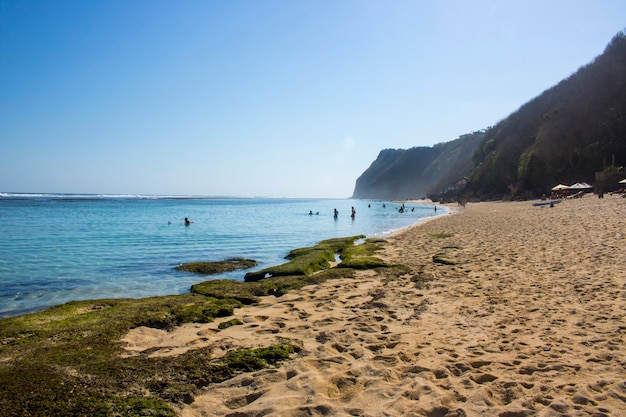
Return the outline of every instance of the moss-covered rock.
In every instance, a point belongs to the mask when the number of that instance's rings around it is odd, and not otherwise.
[[[329,279],[346,278],[350,278],[354,276],[354,271],[350,269],[344,269],[340,270],[333,268],[318,271],[310,275],[277,276],[271,278],[267,278],[252,282],[243,282],[231,280],[212,280],[193,285],[190,290],[195,293],[220,299],[233,299],[245,304],[253,304],[259,301],[259,297],[271,295],[280,296],[291,290],[297,289],[307,285],[316,284],[323,282]]]
[[[310,275],[317,271],[323,270],[330,267],[330,262],[335,261],[335,254],[343,252],[346,247],[353,246],[355,241],[366,236],[361,235],[343,238],[337,238],[321,241],[318,245],[310,247],[296,249],[291,251],[286,258],[291,260],[284,264],[263,269],[259,271],[247,273],[243,279],[247,282],[253,282],[272,277],[285,276]]]
[[[382,249],[381,244],[385,242],[384,240],[375,238],[365,240],[362,244],[347,246],[344,248],[341,254],[341,263],[337,266],[340,268],[347,268],[363,270],[366,269],[372,269],[384,267],[389,267],[390,265],[380,259],[373,256],[376,252]]]
[[[296,345],[285,343],[287,344],[276,345],[265,348],[261,348],[250,350],[242,350],[228,353],[223,359],[224,363],[233,368],[248,371],[253,371],[265,368],[269,366],[288,359],[290,353],[294,351]]]
[[[359,270],[363,270],[379,268],[387,267],[390,265],[378,258],[370,256],[366,257],[364,256],[362,257],[354,257],[348,258],[342,261],[338,266],[338,268],[347,268]]]
[[[195,262],[182,264],[174,268],[177,270],[206,275],[222,273],[242,269],[247,269],[258,265],[258,262],[254,260],[239,258],[230,258],[223,261],[209,262]]]
[[[245,304],[253,304],[259,301],[258,296],[269,295],[258,286],[252,285],[246,285],[242,282],[231,280],[212,280],[192,285],[191,292],[219,299],[233,299]]]
[[[456,265],[456,262],[449,259],[443,254],[437,254],[432,257],[434,263],[436,263],[446,265]]]
[[[218,325],[218,329],[221,330],[227,329],[227,328],[235,326],[243,325],[243,322],[240,320],[235,318],[221,323]]]
[[[189,399],[189,393],[182,395],[182,387],[199,371],[196,381],[221,380],[231,377],[236,370],[222,364],[207,366],[208,352],[196,350],[167,361],[143,357],[121,358],[122,348],[121,337],[133,328],[144,325],[167,329],[186,322],[209,321],[221,315],[232,313],[232,309],[242,304],[234,300],[220,300],[195,294],[140,299],[109,299],[73,302],[58,306],[42,312],[0,320],[0,416],[42,415],[69,416],[84,415],[138,415],[171,416],[176,415],[167,402]],[[152,388],[155,380],[166,380],[178,388],[162,392]]]

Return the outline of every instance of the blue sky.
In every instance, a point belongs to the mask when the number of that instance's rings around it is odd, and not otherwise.
[[[151,0],[65,1],[0,1],[0,192],[39,192],[294,197],[351,197],[357,177],[372,163],[382,149],[433,145],[494,124],[599,55],[615,34],[626,27],[626,3],[622,0],[515,0],[367,1],[336,0],[170,1]]]

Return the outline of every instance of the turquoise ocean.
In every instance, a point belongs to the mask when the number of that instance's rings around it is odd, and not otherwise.
[[[246,271],[209,276],[200,276],[174,270],[181,263],[196,261],[217,261],[232,257],[255,259],[260,262],[259,269],[287,262],[284,258],[290,250],[313,245],[324,239],[364,234],[368,237],[385,237],[429,217],[445,213],[445,209],[426,204],[407,204],[404,214],[399,212],[400,202],[391,202],[345,199],[202,198],[198,197],[0,193],[0,318],[41,310],[68,301],[103,298],[140,297],[185,293],[191,285],[209,279],[242,279]],[[355,219],[350,218],[351,206],[356,210]],[[194,223],[184,226],[185,216]],[[339,217],[334,220],[333,211],[336,207]]]

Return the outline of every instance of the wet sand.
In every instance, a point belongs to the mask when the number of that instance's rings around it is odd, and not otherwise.
[[[441,216],[391,237],[379,257],[409,266],[412,271],[403,275],[362,271],[354,279],[334,280],[289,293],[281,298],[265,297],[260,304],[235,310],[244,325],[217,331],[217,325],[231,316],[206,325],[185,325],[171,332],[143,328],[135,329],[125,337],[129,354],[175,355],[200,346],[211,346],[216,357],[234,348],[268,346],[282,336],[299,341],[303,349],[281,367],[246,374],[203,389],[193,402],[180,410],[181,416],[491,416],[510,417],[533,416],[626,416],[626,351],[623,344],[626,331],[626,200],[609,195],[603,200],[590,195],[549,207],[533,207],[530,202],[469,204],[457,214]],[[433,263],[433,255],[439,255],[455,264]]]

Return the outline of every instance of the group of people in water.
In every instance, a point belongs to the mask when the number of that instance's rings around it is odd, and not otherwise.
[[[404,213],[409,210],[405,205],[403,202],[402,204],[398,210],[399,213]],[[351,212],[350,217],[354,220],[356,216],[356,211],[354,207],[352,205],[351,210]],[[334,219],[338,219],[339,215],[339,211],[335,208],[334,207],[333,215]],[[411,207],[409,211],[414,212],[415,211],[415,207]],[[312,210],[310,210],[308,215],[312,215],[314,214]],[[382,207],[386,209],[386,205],[384,202],[382,206]],[[436,213],[437,211],[437,207],[435,204],[434,209]],[[371,208],[371,204],[368,204],[368,208]],[[318,215],[319,215],[319,212],[314,213]]]
[[[356,211],[354,207],[351,207],[351,217],[354,221],[356,215]],[[338,219],[339,213],[337,209],[335,207],[334,209],[334,219]]]
[[[351,214],[350,216],[353,221],[356,216],[356,211],[353,205],[351,208]],[[193,223],[188,217],[185,217],[183,223],[186,227]],[[403,213],[407,210],[403,202],[401,206],[398,210],[399,213]],[[338,219],[339,215],[339,212],[335,207],[333,215],[334,219]],[[314,213],[311,209],[308,214],[311,215],[319,215],[319,210]],[[386,208],[386,206],[383,202],[382,208]],[[411,211],[414,211],[415,207],[411,207]],[[368,208],[371,208],[371,204],[368,204]],[[437,210],[436,205],[435,207],[435,213]],[[172,224],[169,221],[168,224]]]

